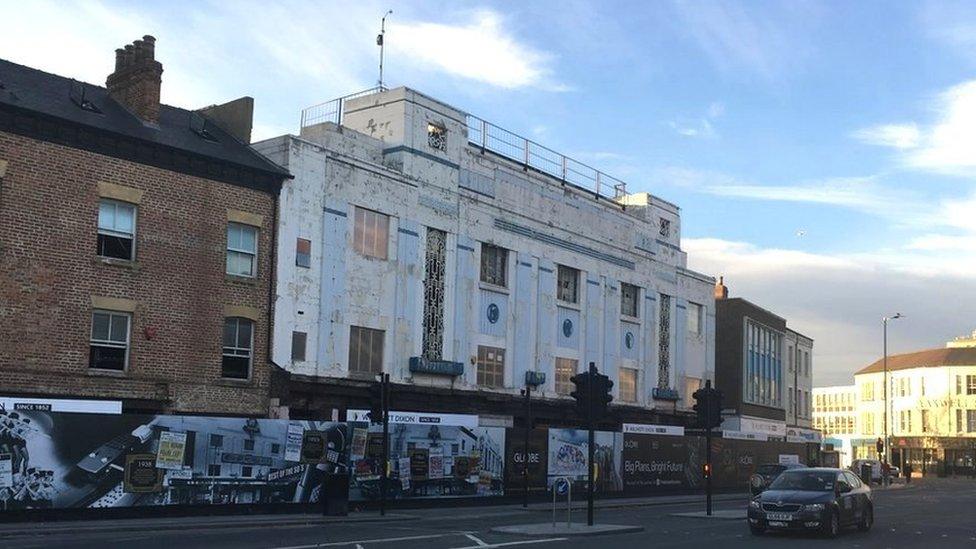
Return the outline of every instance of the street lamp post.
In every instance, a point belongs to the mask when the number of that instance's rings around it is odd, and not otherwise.
[[[897,313],[890,317],[883,317],[883,403],[884,407],[883,418],[884,442],[884,463],[890,464],[890,446],[888,424],[889,407],[888,394],[888,387],[887,348],[887,329],[888,321],[903,318],[902,313]],[[883,481],[888,482],[887,477]]]

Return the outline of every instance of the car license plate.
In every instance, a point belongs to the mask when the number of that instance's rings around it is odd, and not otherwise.
[[[791,521],[793,517],[788,513],[767,513],[767,520],[772,521]]]
[[[774,521],[769,521],[768,524],[771,527],[787,527],[787,523],[786,522]]]

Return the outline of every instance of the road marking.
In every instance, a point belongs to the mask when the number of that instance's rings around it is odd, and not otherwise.
[[[471,540],[478,544],[480,546],[487,546],[488,544],[482,540],[472,534],[466,534],[466,537]]]
[[[490,544],[482,544],[471,546],[466,546],[451,548],[452,549],[467,549],[490,548],[506,547],[519,545],[523,545],[545,543],[560,541],[565,541],[569,538],[545,538],[543,539],[538,539]]]
[[[359,546],[370,543],[380,543],[426,539],[431,539],[471,534],[471,531],[459,531],[440,534],[435,534],[397,537],[389,538],[380,538],[361,540],[353,540],[337,542],[328,542],[304,545],[276,547],[275,549],[312,549],[326,547],[351,546],[352,545]]]

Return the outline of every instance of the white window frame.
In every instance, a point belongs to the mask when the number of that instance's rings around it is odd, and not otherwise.
[[[91,319],[89,345],[89,353],[91,353],[91,347],[102,347],[120,349],[124,349],[125,351],[123,366],[121,370],[106,368],[100,368],[89,366],[89,369],[101,371],[123,372],[127,371],[130,356],[131,346],[132,314],[128,312],[107,310],[103,309],[96,309],[92,311]],[[93,332],[94,328],[94,319],[96,314],[100,314],[109,315],[109,326],[108,333],[111,338],[113,318],[118,317],[125,318],[126,324],[126,332],[124,344],[114,340],[109,339],[105,340],[101,339],[96,339]]]
[[[260,228],[255,226],[241,223],[232,222],[228,222],[227,229],[227,240],[226,244],[227,264],[232,256],[236,257],[247,256],[250,258],[250,273],[246,274],[237,272],[230,272],[229,265],[225,265],[225,272],[230,275],[248,278],[253,278],[257,277]],[[254,235],[254,250],[249,250],[242,248],[231,246],[230,233],[232,228],[237,228],[243,231],[246,230],[253,231]]]
[[[620,313],[623,317],[638,319],[640,318],[640,310],[641,288],[637,285],[621,282],[620,285]],[[629,287],[633,289],[634,296],[633,301],[633,310],[634,314],[632,315],[624,311],[624,303],[625,287]]]
[[[569,395],[572,391],[574,387],[570,378],[578,373],[579,365],[578,359],[563,357],[556,357],[554,365],[554,391],[560,395]],[[570,370],[568,377],[567,375],[564,383],[560,381],[560,371],[561,367],[568,367]],[[559,390],[562,388],[566,390]]]
[[[476,363],[476,381],[478,386],[494,389],[501,389],[505,388],[506,350],[507,349],[493,346],[479,345]],[[492,368],[501,367],[501,372],[490,372],[491,377],[495,378],[500,376],[499,384],[491,384],[481,382],[488,377],[487,366]],[[488,351],[493,351],[496,358],[492,359],[488,358]]]
[[[703,319],[704,305],[689,301],[686,313],[687,313],[686,322],[689,333],[696,336],[702,335],[703,331]],[[692,331],[691,321],[694,317],[695,329]]]
[[[387,214],[371,209],[355,206],[354,213],[352,237],[353,241],[353,247],[361,256],[386,261],[389,257],[389,247],[391,216]],[[373,237],[372,242],[367,242],[369,233],[366,227],[371,224]]]
[[[242,317],[224,317],[224,324],[226,327],[227,322],[232,320],[236,322],[235,335],[235,346],[229,346],[224,345],[223,335],[223,328],[221,332],[222,359],[221,364],[221,379],[246,380],[250,380],[253,374],[254,345],[255,327],[256,323],[250,319]],[[231,377],[225,376],[224,370],[223,359],[224,356],[238,358],[245,357],[248,359],[247,370],[247,376],[243,377]],[[236,346],[240,329],[240,321],[245,321],[251,323],[251,329],[249,347],[245,348]],[[242,353],[246,351],[247,355]]]
[[[581,272],[579,269],[563,265],[557,265],[557,284],[556,293],[558,301],[575,305],[579,303]],[[564,274],[575,279],[573,285],[573,295],[567,296],[571,299],[565,299],[563,295],[564,290],[563,279]]]
[[[500,288],[508,288],[509,263],[510,251],[506,248],[486,243],[482,243],[480,257],[479,279],[481,283]],[[487,255],[494,253],[493,261],[488,261]],[[492,272],[498,270],[497,267],[500,267],[501,272]],[[500,256],[501,261],[497,261]]]
[[[102,257],[124,261],[135,261],[137,252],[136,247],[137,240],[136,238],[138,222],[138,205],[131,203],[105,198],[99,198],[99,214],[96,226],[97,230],[97,234],[102,234],[109,236],[128,238],[132,241],[130,258],[116,258],[109,256],[98,255]],[[119,207],[132,209],[132,232],[128,233],[114,229],[104,228],[101,225],[101,208],[102,204],[111,204],[115,209],[116,215]]]
[[[634,368],[621,367],[618,372],[619,389],[618,394],[621,402],[625,403],[636,404],[639,399],[639,371]],[[625,385],[623,381],[625,372],[629,375],[633,375],[633,391],[632,398],[626,398],[624,392]]]

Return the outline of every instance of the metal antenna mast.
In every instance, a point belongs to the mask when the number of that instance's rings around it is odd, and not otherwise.
[[[393,10],[388,10],[381,20],[381,30],[376,42],[380,48],[379,77],[378,84],[381,89],[383,86],[383,63],[384,45],[385,25],[385,21],[388,16],[393,13]]]

